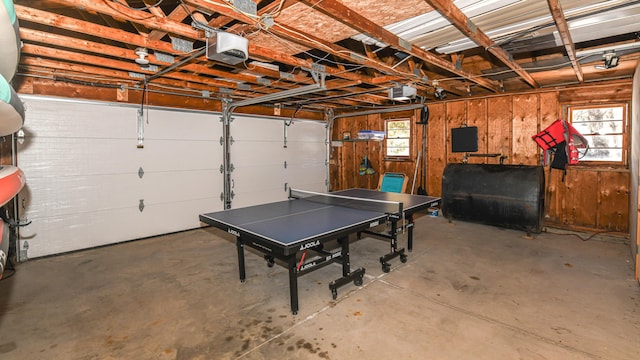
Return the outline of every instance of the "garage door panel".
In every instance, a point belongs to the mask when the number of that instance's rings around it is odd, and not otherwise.
[[[43,219],[34,219],[29,226],[21,228],[21,247],[28,247],[28,258],[33,258],[110,244],[195,228],[201,226],[197,214],[212,211],[212,199],[203,198],[196,200],[185,201],[181,203],[166,203],[145,206],[142,212],[135,206],[114,210],[107,213],[99,211],[69,215],[56,215]]]
[[[285,191],[283,187],[261,188],[259,189],[255,188],[246,189],[241,192],[237,192],[232,201],[232,208],[237,208],[279,201],[287,200],[288,196],[288,191]]]
[[[37,130],[38,137],[47,138],[64,138],[68,137],[81,138],[137,138],[137,109],[132,107],[116,106],[105,103],[89,102],[81,102],[70,100],[43,98],[33,101],[35,97],[21,96],[25,100],[26,121],[23,129],[28,136]],[[34,124],[38,126],[34,131]]]
[[[136,139],[66,138],[61,139],[32,137],[25,139],[25,145],[19,147],[21,164],[33,169],[36,175],[46,173],[52,176],[64,176],[94,174],[107,174],[133,172],[137,173],[140,167],[145,171],[174,171],[198,169],[212,169],[222,161],[221,148],[217,142],[178,140],[146,140],[144,149],[136,149]],[[207,154],[217,154],[212,156]]]
[[[269,164],[262,164],[257,166],[236,168],[234,171],[233,182],[234,186],[233,189],[237,192],[251,191],[252,189],[269,188],[279,188],[283,187],[286,179],[283,165],[276,169]]]
[[[235,169],[232,175],[235,195],[232,201],[232,207],[241,207],[288,199],[288,192],[284,189],[291,186],[315,191],[325,191],[326,165],[325,128],[323,123],[296,120],[286,128],[287,143],[285,148],[284,120],[243,117],[231,123],[231,132],[235,142],[231,147],[231,159]]]
[[[299,142],[324,142],[326,135],[326,123],[322,122],[308,121],[295,121],[288,127],[287,132],[288,136],[294,141]]]
[[[134,206],[138,205],[141,198],[147,204],[171,202],[178,202],[206,197],[219,197],[219,187],[210,186],[220,182],[220,174],[218,170],[198,170],[185,172],[145,173],[141,180],[137,173],[85,176],[57,177],[31,177],[21,194],[25,206],[29,207],[29,217],[45,217],[54,215],[69,215],[79,212],[104,211]],[[71,189],[75,191],[61,193],[60,189]],[[31,194],[37,194],[35,202]]]
[[[267,164],[274,166],[280,166],[284,167],[284,150],[281,144],[277,143],[260,141],[252,141],[248,142],[235,142],[231,149],[232,153],[231,160],[235,167],[246,167],[259,166]]]
[[[212,139],[212,133],[221,134],[222,131],[221,114],[215,114],[203,112],[181,110],[177,109],[150,109],[145,113],[144,120],[144,139],[172,139],[177,140],[181,139],[193,141],[201,140],[208,141]],[[189,126],[174,126],[179,123],[186,122],[184,125]]]
[[[234,116],[234,120],[231,124],[231,135],[235,141],[260,141],[277,142],[283,145],[284,143],[284,120],[268,118],[241,116]]]
[[[137,110],[126,105],[62,100],[25,95],[28,129],[24,142],[18,146],[18,164],[26,174],[27,184],[19,196],[19,211],[21,219],[32,221],[31,225],[20,229],[19,246],[19,260],[113,243],[193,228],[201,226],[198,217],[199,213],[222,210],[223,206],[219,198],[223,185],[223,177],[219,170],[222,157],[220,114],[191,113],[187,111],[164,113],[165,109],[149,110],[143,149],[137,148]],[[143,212],[139,211],[140,199],[144,203]],[[142,167],[142,179],[138,172]]]

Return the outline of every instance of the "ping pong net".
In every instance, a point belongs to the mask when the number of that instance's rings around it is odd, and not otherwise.
[[[329,205],[341,206],[350,208],[400,216],[403,215],[403,203],[399,202],[346,196],[327,193],[320,193],[289,188],[289,199],[302,199],[308,201]]]

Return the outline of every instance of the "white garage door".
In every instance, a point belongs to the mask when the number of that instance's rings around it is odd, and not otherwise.
[[[324,122],[295,120],[291,122],[273,118],[250,117],[242,115],[234,115],[230,127],[230,132],[233,142],[230,148],[231,162],[233,166],[231,190],[233,191],[232,208],[235,208],[288,199],[288,187],[313,191],[326,191],[326,130]]]
[[[18,164],[26,174],[27,184],[18,197],[20,218],[24,221],[29,220],[31,224],[20,229],[18,248],[20,260],[60,253],[199,227],[198,214],[223,209],[220,199],[223,178],[219,168],[222,157],[220,114],[166,109],[150,109],[145,113],[144,130],[144,148],[137,148],[137,107],[118,104],[66,100],[26,96],[21,96],[26,105],[27,113],[24,142],[18,145]]]

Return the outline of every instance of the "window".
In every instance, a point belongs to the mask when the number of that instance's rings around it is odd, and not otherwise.
[[[391,119],[386,121],[386,157],[401,158],[410,156],[410,146],[411,124],[410,119]]]
[[[588,140],[589,146],[589,150],[579,161],[615,162],[620,163],[624,161],[625,149],[626,105],[610,105],[608,106],[592,106],[588,107],[582,106],[569,107],[568,112],[569,120],[575,129],[583,135]]]

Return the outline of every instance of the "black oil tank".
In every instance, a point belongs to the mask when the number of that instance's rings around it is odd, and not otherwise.
[[[448,164],[445,168],[442,180],[442,215],[447,218],[527,231],[538,233],[542,232],[544,211],[544,195],[545,181],[543,167],[539,166],[482,164]]]

